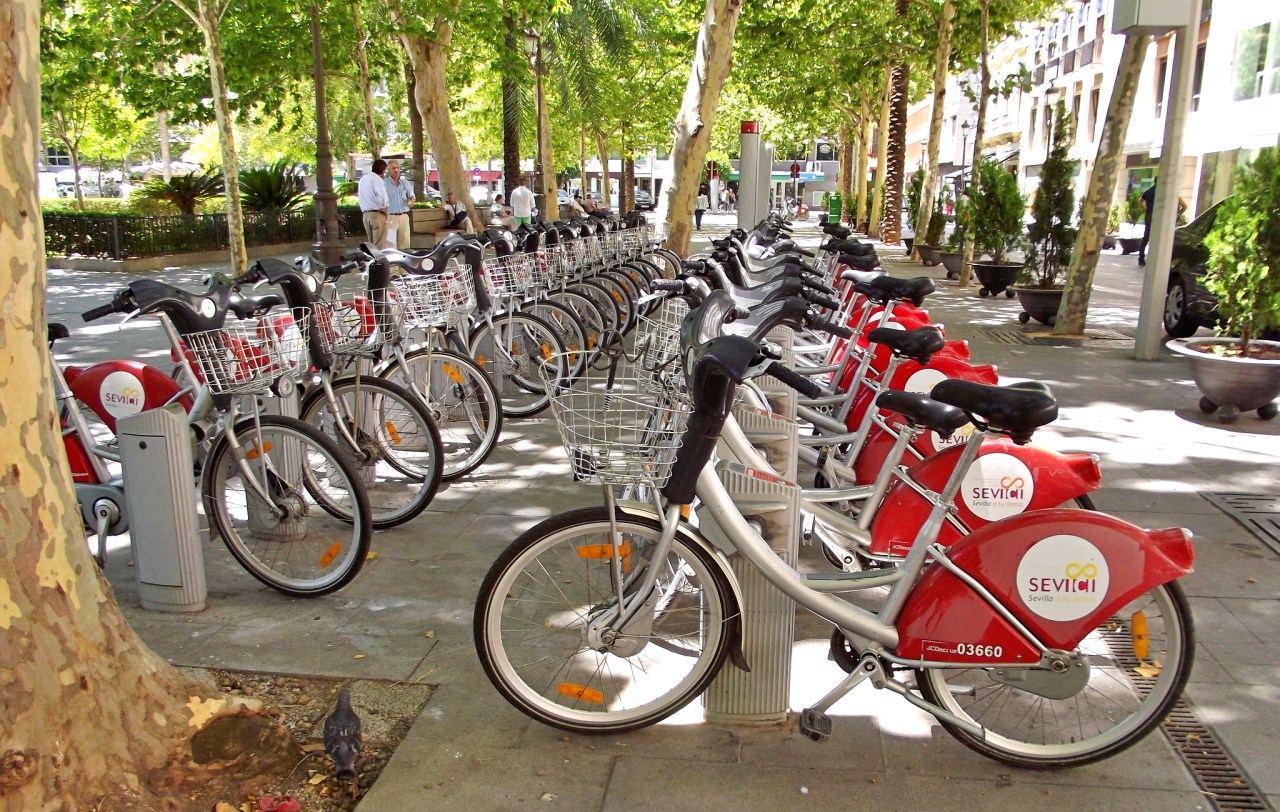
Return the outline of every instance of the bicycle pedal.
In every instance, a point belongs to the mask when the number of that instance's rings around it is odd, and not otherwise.
[[[806,708],[800,713],[799,728],[802,733],[812,740],[820,743],[826,741],[832,734],[832,723],[830,718],[826,713],[810,708]]]

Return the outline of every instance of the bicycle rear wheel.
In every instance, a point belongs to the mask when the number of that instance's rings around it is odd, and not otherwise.
[[[559,367],[548,378],[552,380],[567,380],[566,349],[553,328],[538,318],[525,313],[508,313],[493,317],[492,322],[482,322],[472,331],[468,342],[473,359],[489,374],[501,399],[503,416],[513,418],[533,416],[549,406],[549,397],[537,370],[551,363]]]
[[[442,480],[443,468],[442,442],[437,427],[421,402],[412,392],[381,378],[367,376],[347,377],[331,382],[336,403],[330,404],[323,388],[315,388],[304,398],[300,414],[303,421],[319,429],[342,448],[346,448],[348,439],[338,428],[343,424],[358,446],[347,451],[356,464],[369,496],[375,529],[384,529],[404,524],[417,516],[430,504]],[[320,499],[320,505],[342,518],[348,515],[348,505]]]
[[[917,681],[924,699],[987,729],[983,739],[942,720],[942,726],[962,743],[989,758],[1017,766],[1042,769],[1078,766],[1111,756],[1137,743],[1161,722],[1178,699],[1190,673],[1194,651],[1191,612],[1179,584],[1171,583],[1152,588],[1115,613],[1085,638],[1077,648],[1089,673],[1084,686],[1066,699],[1052,699],[1020,688],[1009,669],[953,668],[917,670]],[[1077,676],[1045,677],[1069,682]]]
[[[493,685],[519,710],[547,725],[582,733],[619,733],[648,726],[676,712],[703,691],[723,665],[736,634],[737,608],[721,565],[702,548],[677,535],[667,560],[654,562],[646,558],[662,531],[656,517],[618,516],[617,530],[621,537],[624,577],[630,585],[639,582],[642,566],[661,567],[652,603],[653,625],[646,639],[619,637],[619,645],[644,645],[629,657],[588,647],[585,634],[589,621],[615,604],[616,580],[607,507],[593,507],[551,517],[515,540],[491,567],[480,589],[474,617],[474,638],[480,659]]]
[[[368,499],[355,468],[342,451],[319,431],[295,418],[263,415],[256,425],[252,416],[238,421],[234,428],[242,447],[238,455],[222,433],[215,440],[202,474],[202,498],[211,529],[220,536],[235,559],[259,581],[287,595],[309,597],[332,593],[349,583],[361,569],[369,551],[373,529]],[[350,519],[344,522],[316,504],[317,488],[329,499],[346,503]],[[267,505],[252,485],[259,482],[271,499]]]

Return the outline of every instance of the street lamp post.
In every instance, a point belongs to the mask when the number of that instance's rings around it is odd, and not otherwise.
[[[315,197],[316,241],[312,246],[312,254],[327,264],[335,264],[338,260],[342,249],[335,194],[333,186],[332,157],[328,128],[325,96],[324,73],[319,23],[319,8],[313,4],[310,8],[310,20],[313,54],[313,77],[316,105],[316,173],[317,191]]]
[[[1056,116],[1056,101],[1060,91],[1056,86],[1050,86],[1046,91],[1044,95],[1046,103],[1045,118],[1046,130],[1046,140],[1047,148],[1051,147],[1053,140],[1053,132]]]
[[[961,165],[959,189],[959,194],[964,194],[967,188],[966,174],[967,168],[967,141],[970,125],[967,120],[961,124],[962,136]]]

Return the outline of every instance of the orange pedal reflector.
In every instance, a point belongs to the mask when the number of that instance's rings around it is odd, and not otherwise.
[[[328,547],[321,557],[319,562],[321,567],[326,567],[336,559],[342,550],[342,543],[334,543]]]
[[[561,694],[566,696],[584,701],[603,705],[605,701],[603,693],[585,686],[577,685],[570,683],[562,683],[557,686],[557,691]]]
[[[452,379],[455,383],[460,384],[464,383],[463,377],[456,367],[448,364],[444,364],[443,368],[447,376]]]
[[[257,445],[246,452],[246,458],[250,460],[258,459],[260,455],[260,450]],[[261,447],[261,453],[270,453],[273,446],[270,441],[265,441]]]
[[[401,436],[397,429],[390,421],[384,423],[391,440],[394,445],[399,445]]]
[[[1138,611],[1131,618],[1131,635],[1134,654],[1137,659],[1146,660],[1149,654],[1149,642],[1146,616],[1142,611]]]

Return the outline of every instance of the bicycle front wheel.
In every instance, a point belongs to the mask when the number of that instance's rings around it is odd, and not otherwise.
[[[442,480],[443,460],[441,439],[435,423],[417,397],[403,387],[373,376],[344,377],[331,383],[335,401],[330,402],[323,388],[315,388],[304,398],[300,416],[303,421],[319,429],[342,449],[349,445],[348,433],[357,445],[348,451],[356,464],[369,497],[375,530],[402,525],[419,515],[431,502]],[[348,515],[347,504],[321,500],[320,504],[342,518]]]
[[[1168,583],[1149,590],[1118,611],[1087,636],[1078,647],[1083,667],[1089,669],[1087,681],[1071,697],[1054,699],[1017,687],[1016,675],[983,668],[918,669],[917,678],[923,698],[986,729],[985,739],[943,721],[942,725],[963,744],[990,758],[1017,766],[1042,769],[1079,766],[1114,755],[1138,742],[1162,721],[1181,694],[1191,670],[1194,646],[1190,608],[1178,583]],[[1066,682],[1078,677],[1067,675],[1060,678]]]
[[[240,420],[234,427],[241,446],[238,453],[221,433],[215,441],[202,474],[202,498],[211,529],[221,537],[233,557],[259,581],[283,593],[303,598],[332,593],[349,583],[361,569],[369,551],[373,529],[367,494],[346,454],[319,431],[295,418],[264,415],[256,421],[251,417]],[[347,503],[350,520],[342,521],[317,504],[316,489],[323,489],[325,499]]]
[[[549,406],[549,396],[537,370],[549,364],[557,367],[546,376],[552,380],[567,380],[567,350],[554,329],[539,318],[523,313],[509,313],[493,317],[492,321],[479,324],[468,338],[473,360],[490,375],[500,397],[504,416],[515,418],[533,416]]]
[[[657,518],[618,516],[624,589],[637,585],[644,567],[660,568],[649,611],[653,612],[652,628],[646,639],[619,637],[620,645],[641,650],[629,656],[594,650],[585,640],[589,622],[616,604],[616,585],[608,508],[594,507],[565,513],[545,521],[519,537],[495,562],[482,584],[474,616],[474,636],[479,657],[491,681],[509,702],[534,719],[557,728],[584,733],[619,733],[648,726],[678,711],[704,690],[723,665],[736,631],[737,609],[723,568],[706,551],[677,535],[667,559],[654,562],[647,557],[662,533]]]

